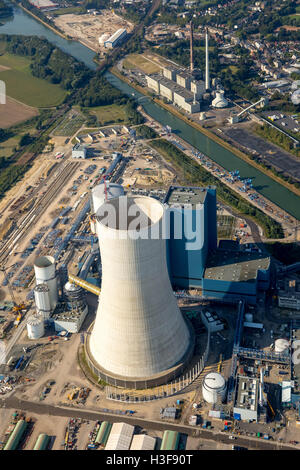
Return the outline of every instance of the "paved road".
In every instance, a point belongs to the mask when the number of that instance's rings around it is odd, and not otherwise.
[[[238,437],[234,440],[229,440],[228,435],[223,434],[212,431],[194,428],[196,427],[149,420],[138,418],[134,416],[123,416],[72,407],[69,408],[25,401],[12,396],[6,399],[0,400],[0,406],[6,408],[17,409],[38,414],[46,414],[50,416],[57,416],[83,418],[89,420],[108,420],[111,422],[124,422],[147,429],[163,431],[166,429],[177,431],[184,434],[227,444],[233,444],[253,449],[262,450],[294,450],[295,447],[278,443],[251,438]]]

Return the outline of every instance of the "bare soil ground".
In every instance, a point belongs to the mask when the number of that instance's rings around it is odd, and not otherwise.
[[[37,109],[16,101],[7,96],[5,105],[1,105],[0,122],[0,128],[8,128],[13,125],[23,121],[25,121],[39,114]]]

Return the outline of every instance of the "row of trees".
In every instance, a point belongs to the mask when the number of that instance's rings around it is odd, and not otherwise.
[[[177,171],[181,174],[182,184],[205,185],[216,185],[218,197],[239,212],[245,215],[252,217],[263,229],[267,238],[279,239],[284,237],[282,226],[276,221],[267,215],[247,201],[242,198],[214,176],[186,155],[180,150],[168,141],[163,139],[152,141],[150,145],[159,151],[175,166]]]

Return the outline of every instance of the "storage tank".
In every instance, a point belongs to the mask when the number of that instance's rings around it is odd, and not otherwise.
[[[275,341],[275,353],[284,353],[288,351],[289,347],[289,341],[285,339],[281,338],[276,340]]]
[[[49,319],[51,310],[50,301],[50,292],[47,284],[43,283],[42,284],[38,284],[34,289],[34,295],[37,312],[41,314],[44,318],[44,320],[45,320]]]
[[[38,314],[33,314],[35,315],[30,316],[27,321],[27,328],[28,338],[31,339],[36,339],[41,338],[44,334],[44,319],[42,315]]]
[[[105,191],[105,186],[103,182],[93,188],[91,192],[91,209],[94,214],[96,214],[99,208],[105,202],[106,198]],[[107,195],[107,200],[118,197],[124,195],[124,188],[120,185],[115,183],[111,183],[107,181],[106,183]]]
[[[166,241],[161,234],[162,226],[166,207],[154,198],[143,196],[132,197],[122,196],[104,203],[97,212],[96,216],[102,266],[102,285],[96,318],[91,335],[88,335],[88,355],[91,360],[94,370],[108,382],[138,388],[166,382],[166,377],[173,377],[181,373],[191,353],[192,347],[191,335],[179,309],[171,286],[166,263]],[[133,224],[138,218],[138,229],[134,229]]]
[[[58,300],[58,290],[56,272],[55,259],[51,256],[42,256],[35,259],[34,266],[36,280],[36,284],[47,284],[49,290],[50,302],[50,306],[52,311],[54,310]]]
[[[223,401],[226,395],[226,382],[224,378],[221,374],[215,372],[211,372],[205,376],[202,387],[202,393],[204,400],[208,403],[216,404],[218,400],[218,396]]]

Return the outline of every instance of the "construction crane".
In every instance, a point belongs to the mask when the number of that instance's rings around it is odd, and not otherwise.
[[[26,308],[25,304],[23,303],[18,304],[15,297],[12,287],[10,283],[8,275],[6,270],[13,266],[15,265],[13,265],[8,268],[7,268],[3,265],[1,266],[0,267],[0,272],[1,270],[4,274],[5,279],[7,282],[8,289],[13,303],[14,304],[13,311],[15,314],[19,313],[22,309]]]

